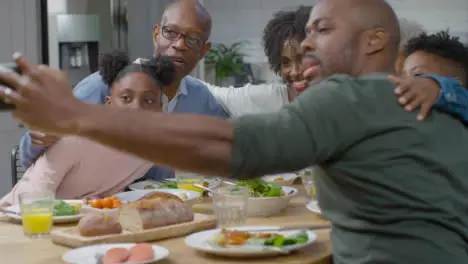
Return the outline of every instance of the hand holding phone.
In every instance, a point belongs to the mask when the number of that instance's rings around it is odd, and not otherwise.
[[[0,70],[0,79],[14,87],[10,87],[0,86],[0,99],[15,104],[13,111],[14,118],[23,122],[28,126],[30,130],[36,130],[47,134],[56,135],[65,135],[74,133],[74,129],[81,120],[82,113],[90,106],[74,97],[72,89],[68,84],[66,76],[62,71],[45,66],[32,63],[24,56],[18,53],[14,53],[13,58],[16,64],[21,69],[22,75],[14,73],[3,66]],[[12,109],[12,106],[6,105],[7,109]]]
[[[0,63],[0,72],[14,72],[18,74],[22,74],[20,70],[15,63]],[[0,100],[0,111],[10,111],[15,109],[15,105],[13,104],[9,104],[5,102],[2,100]],[[0,80],[0,86],[8,87],[9,88],[14,90],[14,87],[12,87],[5,83]]]

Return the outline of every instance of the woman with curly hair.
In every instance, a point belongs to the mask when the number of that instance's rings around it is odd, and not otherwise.
[[[301,92],[308,86],[308,82],[303,79],[301,67],[302,53],[300,44],[305,37],[305,27],[313,6],[300,6],[291,10],[281,11],[274,13],[264,29],[262,39],[264,50],[270,67],[283,81],[257,85],[249,84],[239,88],[229,87],[219,87],[205,83],[221,105],[234,117],[254,113],[264,113],[277,111],[290,102],[297,94],[297,92]]]

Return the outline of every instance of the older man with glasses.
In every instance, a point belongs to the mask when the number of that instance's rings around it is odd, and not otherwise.
[[[165,112],[176,112],[202,114],[226,118],[230,115],[220,106],[205,85],[198,80],[188,75],[211,47],[208,41],[210,35],[212,23],[210,14],[196,1],[180,1],[169,5],[164,12],[160,25],[155,25],[153,29],[153,39],[156,54],[163,54],[171,57],[176,67],[176,81],[171,85],[164,88],[163,105]],[[28,168],[42,152],[56,141],[56,137],[33,131],[29,131],[22,139],[20,145],[21,164]],[[103,104],[108,93],[109,89],[102,79],[100,73],[96,72],[81,81],[73,90],[75,97],[87,103],[94,104]],[[150,170],[146,178],[161,179],[173,176],[172,170]]]

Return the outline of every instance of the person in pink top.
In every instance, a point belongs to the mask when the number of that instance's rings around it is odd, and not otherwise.
[[[57,199],[78,199],[102,197],[110,196],[120,191],[137,179],[141,178],[154,164],[140,158],[94,142],[84,138],[70,136],[62,138],[45,152],[26,172],[20,181],[13,187],[12,191],[0,200],[0,207],[13,205],[18,203],[18,194],[34,190],[51,190],[55,192]],[[138,111],[162,111],[161,99],[162,95],[162,87],[173,82],[175,69],[170,58],[160,56],[140,64],[131,63],[129,58],[124,52],[115,51],[103,55],[100,64],[100,71],[103,78],[109,85],[111,95],[107,98],[106,103],[110,107],[133,108]],[[118,122],[117,116],[114,122]]]

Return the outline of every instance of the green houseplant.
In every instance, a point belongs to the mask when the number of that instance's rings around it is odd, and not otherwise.
[[[229,46],[221,43],[214,44],[210,51],[208,51],[205,57],[205,64],[207,69],[214,71],[215,78],[218,85],[223,82],[235,75],[242,73],[243,67],[242,61],[246,54],[242,52],[242,50],[248,42],[244,41],[238,41]]]

